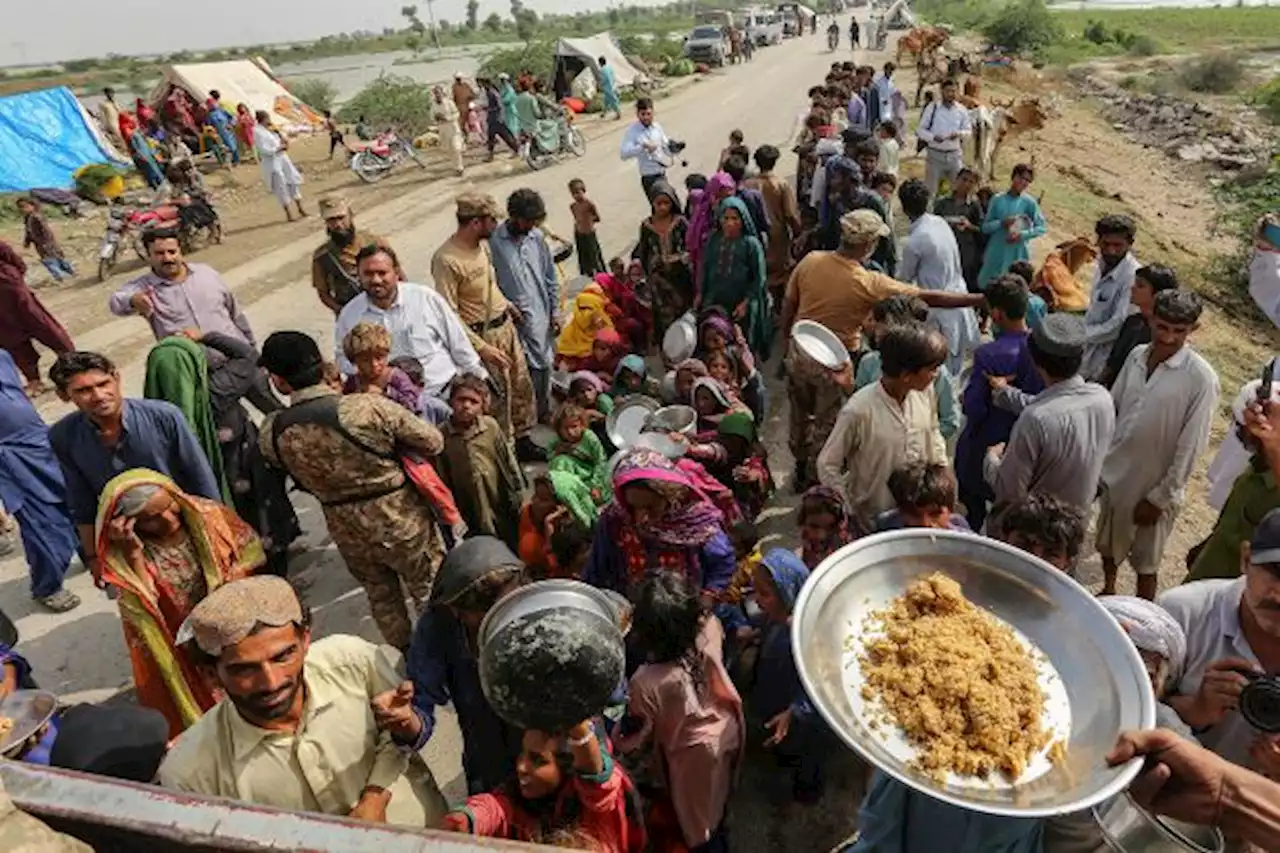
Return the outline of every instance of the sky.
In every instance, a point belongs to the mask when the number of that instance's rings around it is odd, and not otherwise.
[[[8,15],[0,35],[0,66],[34,64],[117,53],[124,54],[157,54],[255,44],[308,40],[354,30],[381,31],[383,27],[404,25],[399,8],[416,1],[425,20],[425,0],[226,0],[191,5],[179,14],[170,6],[150,0],[45,0],[34,14]],[[526,0],[525,6],[541,13],[552,10],[567,13],[607,8],[611,0]],[[465,19],[466,0],[435,0],[435,16],[455,23]],[[479,15],[481,21],[492,12],[509,15],[510,0],[481,0]],[[656,5],[658,0],[627,0],[633,5]],[[19,4],[30,0],[2,0]]]

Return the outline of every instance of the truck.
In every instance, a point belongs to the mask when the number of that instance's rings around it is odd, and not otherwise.
[[[730,45],[726,28],[719,25],[700,24],[695,26],[685,40],[684,49],[684,56],[694,62],[723,68],[730,53]]]
[[[758,7],[749,7],[738,12],[738,25],[746,34],[753,44],[762,46],[780,44],[784,36],[784,26],[782,16],[779,12]]]

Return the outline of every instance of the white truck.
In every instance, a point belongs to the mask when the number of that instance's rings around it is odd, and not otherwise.
[[[777,11],[759,7],[747,7],[736,14],[738,27],[744,31],[753,44],[761,46],[780,44],[784,37],[783,15]]]

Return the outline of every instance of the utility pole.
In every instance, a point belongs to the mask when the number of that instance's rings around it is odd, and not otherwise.
[[[441,46],[438,29],[434,15],[434,4],[435,0],[425,0],[428,11],[429,21],[434,43],[437,51],[441,51]]]

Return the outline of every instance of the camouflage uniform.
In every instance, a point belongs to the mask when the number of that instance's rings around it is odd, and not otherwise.
[[[37,819],[19,810],[0,784],[0,849],[9,853],[92,853],[93,848],[69,836],[56,832]]]
[[[817,469],[816,460],[835,423],[840,410],[848,397],[847,393],[833,381],[831,371],[800,351],[793,341],[787,356],[787,389],[790,406],[789,445],[796,462],[805,462],[810,476],[815,478]]]
[[[357,231],[352,242],[339,248],[331,241],[326,241],[313,252],[311,274],[312,284],[324,304],[326,297],[339,306],[334,315],[348,302],[363,291],[357,273],[356,255],[364,247],[373,243],[389,249],[387,240],[368,232]]]
[[[282,427],[277,441],[273,420],[284,413],[269,416],[260,433],[260,448],[269,462],[287,470],[298,483],[321,502],[330,535],[354,577],[364,586],[372,615],[387,643],[404,650],[409,644],[412,628],[401,585],[402,581],[420,611],[429,598],[436,571],[444,555],[443,541],[428,502],[407,479],[395,454],[398,449],[409,449],[436,456],[444,446],[440,431],[387,398],[367,393],[340,397],[336,415],[341,426],[367,450],[321,422],[295,422]],[[290,409],[338,394],[324,384],[293,394]]]

